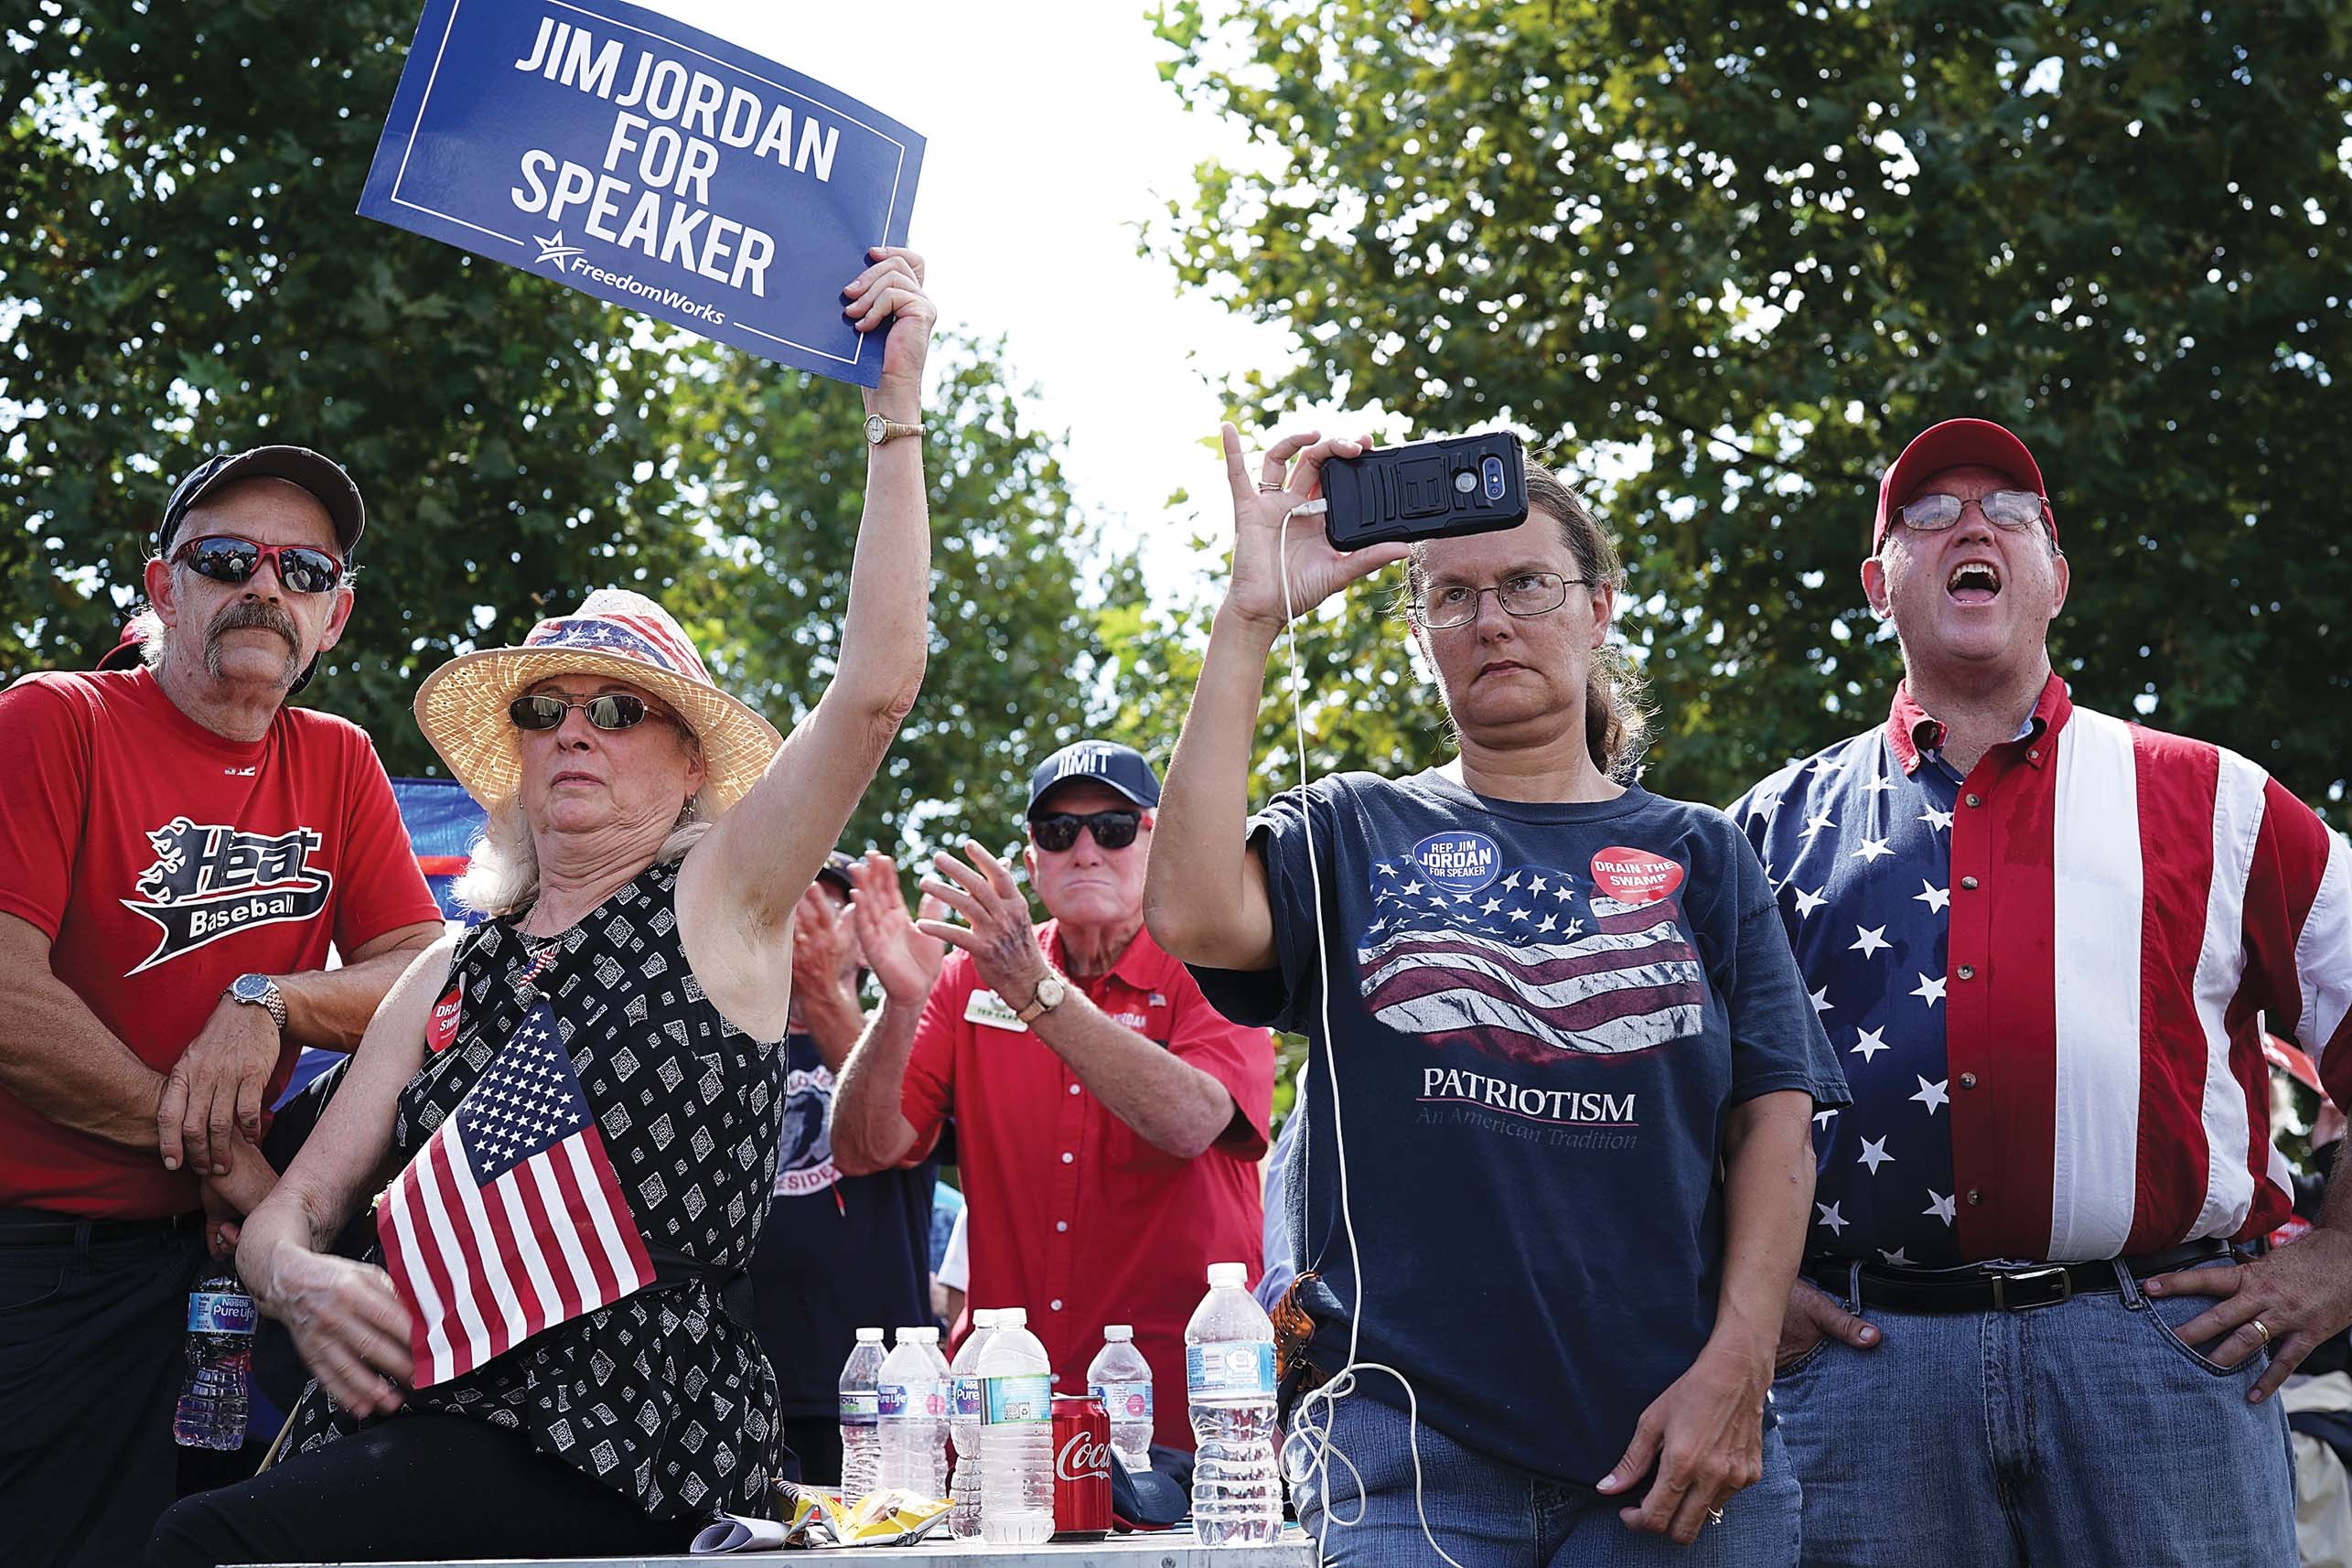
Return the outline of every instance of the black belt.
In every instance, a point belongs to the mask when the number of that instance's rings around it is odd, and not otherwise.
[[[38,1208],[0,1208],[0,1246],[71,1245],[86,1239],[91,1242],[103,1242],[200,1228],[205,1218],[200,1210],[179,1215],[137,1219],[89,1219]]]
[[[654,1290],[698,1282],[710,1285],[723,1310],[737,1327],[749,1331],[754,1328],[753,1289],[747,1270],[707,1264],[673,1250],[656,1244],[648,1244],[647,1251],[655,1271]]]
[[[2120,1293],[2117,1263],[2137,1280],[2227,1256],[2230,1249],[2220,1240],[2204,1240],[2156,1252],[2108,1260],[2008,1268],[1983,1266],[1960,1270],[1928,1271],[1862,1262],[1858,1276],[1861,1305],[1926,1313],[2019,1311],[2057,1305],[2080,1294]],[[1842,1301],[1856,1279],[1855,1261],[1819,1257],[1805,1259],[1800,1272],[1811,1282]]]

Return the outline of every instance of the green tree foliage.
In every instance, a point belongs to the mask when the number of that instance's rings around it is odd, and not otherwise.
[[[1854,576],[1883,467],[1919,428],[1968,413],[2024,433],[2049,478],[2076,584],[2055,651],[2082,701],[2232,746],[2317,801],[2341,800],[2352,737],[2352,565],[2340,524],[2352,451],[2336,375],[2347,363],[2352,203],[2346,160],[2352,12],[2324,0],[2245,5],[1953,3],[1678,4],[1671,0],[1265,0],[1224,17],[1176,0],[1157,14],[1172,81],[1191,105],[1253,126],[1256,166],[1204,166],[1198,209],[1174,204],[1147,242],[1242,311],[1295,328],[1308,352],[1276,385],[1236,388],[1251,403],[1334,402],[1388,409],[1431,435],[1509,421],[1595,498],[1625,544],[1634,590],[1626,625],[1663,699],[1652,780],[1672,792],[1724,800],[1766,770],[1881,714],[1900,666],[1889,634],[1869,618]],[[1391,630],[1355,611],[1324,639],[1360,700],[1403,668]],[[1425,695],[1404,755],[1426,756]]]
[[[854,388],[791,372],[657,326],[550,283],[352,215],[417,16],[412,0],[206,0],[197,4],[15,7],[0,37],[0,674],[86,664],[114,640],[172,479],[209,454],[272,439],[317,446],[352,468],[371,504],[358,608],[344,640],[305,698],[363,724],[395,773],[435,768],[407,710],[421,676],[456,650],[517,640],[533,621],[607,584],[650,592],[688,619],[723,675],[788,728],[829,675],[863,489],[862,404]],[[1036,749],[1074,732],[1086,714],[1092,624],[1074,588],[1092,535],[1074,521],[1048,438],[1019,424],[993,346],[961,343],[936,349],[930,455],[939,564],[936,638],[926,695],[853,832],[887,844],[908,824],[929,835],[1018,818],[1014,781]],[[1100,593],[1137,593],[1133,572],[1112,562]]]

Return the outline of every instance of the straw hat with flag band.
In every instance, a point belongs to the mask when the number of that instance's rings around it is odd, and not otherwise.
[[[782,744],[775,726],[749,706],[717,688],[688,636],[655,601],[628,590],[598,589],[571,616],[540,621],[519,647],[483,650],[459,656],[433,671],[420,687],[413,708],[421,730],[455,777],[487,809],[514,799],[521,785],[521,759],[516,733],[505,711],[513,699],[542,681],[563,674],[602,676],[639,688],[669,707],[692,729],[702,748],[710,795],[722,809],[736,802],[765,770]]]

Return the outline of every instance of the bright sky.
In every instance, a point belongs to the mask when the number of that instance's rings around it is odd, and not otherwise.
[[[1178,488],[1214,501],[1223,480],[1214,452],[1200,444],[1225,413],[1212,386],[1225,375],[1250,369],[1279,370],[1295,350],[1287,330],[1250,324],[1198,293],[1180,297],[1171,268],[1137,254],[1138,226],[1170,199],[1189,199],[1194,166],[1208,156],[1242,161],[1250,153],[1240,127],[1184,110],[1155,68],[1167,50],[1152,37],[1143,0],[1063,0],[1012,5],[905,0],[882,7],[784,5],[767,0],[639,0],[857,97],[925,135],[928,145],[908,240],[927,258],[929,285],[947,321],[1004,339],[1014,388],[1036,387],[1026,417],[1065,439],[1065,468],[1080,508],[1112,538],[1144,537],[1158,585],[1197,580],[1199,567],[1185,545],[1196,522],[1164,505]],[[1221,533],[1230,514],[1202,513]]]

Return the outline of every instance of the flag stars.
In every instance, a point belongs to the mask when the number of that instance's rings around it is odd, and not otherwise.
[[[1537,875],[1529,885],[1528,890],[1530,896],[1540,895],[1547,891],[1550,886],[1542,875]]]
[[[1516,890],[1520,886],[1520,873],[1514,869],[1498,886],[1505,890]]]
[[[1835,828],[1836,824],[1827,809],[1816,815],[1808,818],[1802,835],[1808,841],[1817,833]]]
[[[1809,999],[1813,1009],[1817,1015],[1826,1013],[1833,1009],[1833,1004],[1827,1000],[1827,987],[1825,983],[1821,988],[1809,993]]]
[[[1931,912],[1946,910],[1949,907],[1949,897],[1948,889],[1936,887],[1932,882],[1923,878],[1923,891],[1912,896],[1913,900],[1926,903]]]
[[[1899,1267],[1910,1266],[1911,1262],[1907,1257],[1905,1248],[1899,1247],[1890,1251],[1883,1249],[1876,1250],[1887,1265]]]
[[[1949,831],[1953,827],[1954,812],[1948,811],[1939,811],[1930,807],[1920,814],[1917,820],[1928,826],[1931,832],[1938,830]]]
[[[1947,980],[1940,976],[1931,978],[1921,972],[1918,976],[1919,984],[1908,994],[1922,1000],[1931,1009],[1945,997]]]
[[[1885,1146],[1887,1138],[1883,1136],[1875,1140],[1865,1139],[1862,1141],[1862,1152],[1855,1163],[1863,1164],[1868,1167],[1872,1175],[1875,1175],[1880,1165],[1891,1162],[1895,1157],[1886,1153]]]
[[[1487,915],[1492,915],[1502,908],[1502,901],[1489,897],[1480,908],[1480,913]]]
[[[1539,933],[1552,932],[1556,928],[1556,920],[1553,916],[1546,915],[1536,929]]]
[[[1885,839],[1872,839],[1865,837],[1858,848],[1853,852],[1853,857],[1861,859],[1869,864],[1881,857],[1888,856],[1893,853]]]
[[[1863,1029],[1858,1031],[1857,1042],[1850,1050],[1850,1054],[1861,1055],[1866,1063],[1871,1061],[1876,1053],[1888,1049],[1883,1039],[1884,1026],[1878,1029]]]
[[[1818,1212],[1817,1223],[1831,1230],[1833,1233],[1842,1236],[1843,1229],[1850,1223],[1841,1213],[1842,1204],[1837,1202],[1824,1205],[1817,1202],[1815,1206]]]
[[[1921,1212],[1924,1216],[1940,1219],[1948,1227],[1955,1224],[1955,1200],[1952,1195],[1940,1195],[1929,1188],[1927,1193],[1930,1199],[1930,1205]]]
[[[1865,792],[1874,794],[1892,791],[1896,787],[1894,781],[1885,775],[1880,774],[1872,777],[1863,787]]]
[[[1857,925],[1857,940],[1851,944],[1848,950],[1859,951],[1867,957],[1892,945],[1885,938],[1885,925],[1875,928],[1863,928]]]
[[[1809,890],[1795,888],[1795,913],[1800,919],[1825,903],[1824,889]]]
[[[1922,1076],[1915,1075],[1919,1085],[1919,1091],[1907,1098],[1911,1101],[1922,1103],[1931,1116],[1940,1107],[1948,1103],[1948,1079],[1931,1082]]]
[[[1393,878],[1401,875],[1394,865],[1386,861],[1378,863],[1376,869],[1382,875]]]

